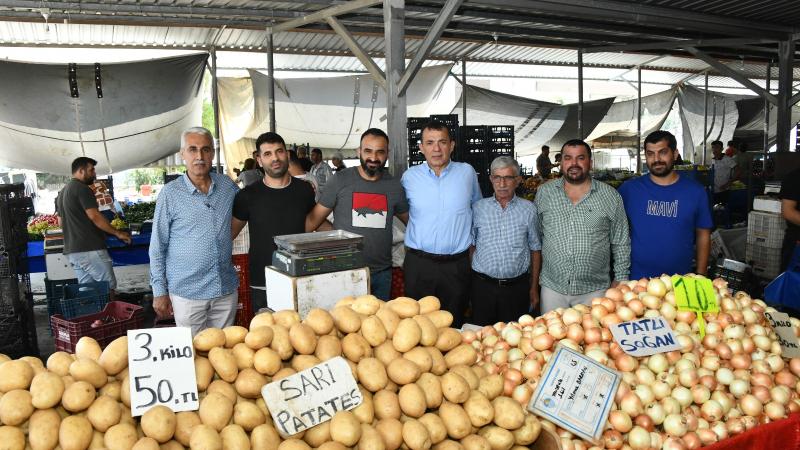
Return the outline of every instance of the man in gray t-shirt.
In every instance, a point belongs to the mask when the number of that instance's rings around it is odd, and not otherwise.
[[[349,231],[364,236],[363,254],[370,269],[372,294],[381,299],[387,300],[390,292],[391,274],[392,218],[396,216],[407,224],[409,208],[405,193],[400,181],[383,170],[388,156],[388,137],[382,130],[373,128],[362,133],[358,154],[361,165],[342,170],[335,176],[330,178],[322,192],[318,203],[306,218],[306,232],[318,229],[328,215],[333,210],[334,228]]]

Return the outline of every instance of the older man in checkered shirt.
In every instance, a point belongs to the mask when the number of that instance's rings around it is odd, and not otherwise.
[[[621,196],[611,186],[591,179],[591,149],[587,143],[578,139],[568,141],[562,148],[562,178],[542,185],[537,192],[536,203],[542,234],[541,309],[543,313],[562,307],[566,308],[580,303],[588,305],[593,297],[603,296],[606,289],[629,277],[630,261],[629,227]],[[612,256],[613,260],[613,280],[609,272]]]
[[[494,196],[480,200],[473,204],[473,228],[472,264],[473,274],[471,285],[472,301],[472,323],[489,326],[499,321],[516,321],[539,303],[539,272],[541,265],[541,247],[538,232],[536,206],[531,202],[516,196],[514,191],[521,181],[519,164],[512,157],[502,156],[494,159],[490,167],[490,178],[494,191]]]

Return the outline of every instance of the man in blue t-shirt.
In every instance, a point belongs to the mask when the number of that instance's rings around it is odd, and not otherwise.
[[[696,261],[695,273],[706,274],[710,250],[710,230],[713,225],[708,195],[699,183],[673,171],[674,162],[678,155],[676,139],[670,132],[659,130],[648,135],[644,141],[646,163],[650,173],[624,183],[619,189],[630,225],[631,247],[631,279],[658,276],[665,274],[684,274],[692,271],[693,255]]]

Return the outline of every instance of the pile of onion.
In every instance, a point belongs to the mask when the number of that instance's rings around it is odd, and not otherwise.
[[[505,392],[524,405],[528,403],[545,365],[559,344],[581,352],[596,361],[620,372],[623,376],[600,446],[595,446],[543,419],[543,425],[560,434],[564,450],[597,448],[618,449],[693,449],[725,439],[761,424],[784,418],[790,413],[800,411],[800,358],[783,359],[777,336],[762,313],[775,310],[744,292],[731,293],[723,279],[713,280],[720,312],[703,314],[706,335],[700,338],[698,318],[694,312],[677,310],[670,276],[629,281],[607,290],[604,297],[592,299],[591,304],[556,310],[536,318],[524,314],[517,322],[501,323],[462,333],[464,341],[474,346],[482,357],[480,363],[488,372],[505,374]],[[640,358],[629,356],[613,339],[608,326],[640,318],[663,316],[670,324],[682,349]],[[800,319],[790,318],[796,334],[800,328]]]

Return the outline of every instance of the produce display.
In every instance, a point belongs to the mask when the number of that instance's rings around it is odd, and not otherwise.
[[[43,364],[38,358],[0,359],[0,449],[31,450],[106,448],[110,450],[176,450],[188,447],[197,450],[299,450],[306,449],[341,450],[355,447],[365,450],[425,449],[522,450],[535,441],[541,430],[541,422],[511,398],[503,395],[504,377],[498,373],[490,374],[478,364],[479,354],[472,344],[464,343],[460,331],[450,328],[453,318],[433,296],[418,300],[400,298],[384,303],[371,296],[343,299],[330,312],[313,308],[302,322],[295,311],[258,314],[247,328],[237,326],[205,330],[194,336],[195,368],[200,401],[199,411],[175,413],[165,406],[155,406],[139,418],[131,418],[127,336],[116,339],[103,350],[92,338],[82,337],[73,354],[57,351]],[[261,387],[337,356],[346,358],[364,402],[351,411],[338,410],[332,419],[287,438],[281,438],[261,395]]]
[[[43,240],[46,231],[60,228],[58,221],[58,216],[55,214],[41,214],[31,218],[27,225],[27,229],[30,240]]]
[[[720,312],[702,314],[705,336],[700,336],[701,323],[695,312],[678,310],[670,276],[628,282],[607,290],[605,297],[593,299],[591,304],[552,311],[541,317],[522,316],[518,322],[502,323],[476,331],[465,331],[462,338],[481,354],[479,365],[490,374],[504,374],[503,392],[524,405],[529,401],[545,366],[558,344],[568,347],[622,373],[622,378],[599,448],[616,449],[692,449],[715,443],[764,423],[784,418],[790,413],[800,411],[799,391],[800,358],[784,359],[778,337],[762,313],[776,310],[742,292],[730,293],[724,280],[713,280]],[[664,317],[677,336],[681,350],[637,358],[627,354],[612,338],[609,326],[643,317],[653,318]],[[543,419],[542,425],[559,433],[563,449],[588,449],[594,445],[576,437]],[[800,330],[800,320],[790,318],[795,334]]]

